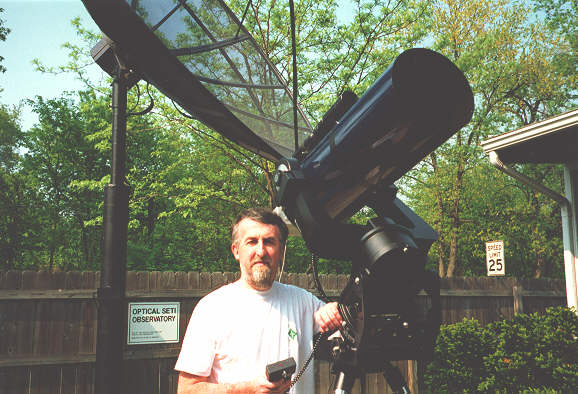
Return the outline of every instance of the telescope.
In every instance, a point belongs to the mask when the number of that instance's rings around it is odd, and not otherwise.
[[[441,321],[439,277],[425,269],[428,250],[437,238],[435,231],[397,197],[396,181],[471,120],[474,107],[473,95],[467,80],[457,67],[443,55],[427,49],[415,48],[402,52],[361,97],[344,91],[314,130],[281,75],[237,17],[222,0],[82,0],[85,6],[106,37],[92,51],[94,60],[113,77],[113,136],[118,135],[118,143],[113,145],[113,175],[118,173],[121,187],[124,149],[126,90],[140,79],[152,84],[190,115],[238,145],[278,164],[275,180],[275,199],[289,220],[297,226],[309,249],[318,256],[351,261],[350,278],[339,299],[339,310],[344,320],[340,338],[322,341],[318,355],[330,360],[337,375],[335,393],[349,392],[356,378],[364,372],[384,372],[390,385],[404,392],[402,376],[388,363],[393,360],[423,359],[431,356]],[[97,392],[106,393],[122,365],[122,353],[114,352],[113,358],[98,350],[119,348],[108,334],[121,330],[113,323],[122,319],[103,319],[99,318],[99,338],[97,342]],[[120,303],[106,295],[122,293],[122,275],[102,288],[102,317]],[[352,224],[349,219],[359,211],[372,209],[375,216],[364,224]],[[423,290],[429,297],[429,308],[417,304],[416,297]],[[127,203],[125,193],[111,193],[111,201]],[[106,230],[127,226],[105,225],[105,239],[117,239]],[[113,216],[125,216],[118,208],[105,223],[114,223]],[[126,245],[115,245],[112,251],[125,250]],[[115,267],[109,258],[102,267]]]
[[[321,257],[351,260],[352,266],[349,280],[340,297],[339,309],[344,321],[341,338],[335,342],[329,355],[338,376],[335,393],[349,392],[357,376],[364,372],[383,371],[389,383],[398,382],[399,392],[403,392],[401,376],[388,362],[392,360],[422,360],[431,357],[441,321],[439,279],[436,274],[425,270],[428,249],[437,238],[436,232],[397,197],[394,182],[471,120],[474,107],[472,91],[465,77],[455,65],[442,55],[427,49],[410,49],[398,56],[393,63],[359,99],[351,93],[343,94],[322,120],[309,141],[305,141],[292,158],[283,158],[276,174],[277,201],[287,216],[299,229],[309,249]],[[370,207],[376,215],[364,225],[348,224],[345,220],[364,207]],[[423,290],[431,299],[431,307],[424,313],[416,302],[416,295]]]

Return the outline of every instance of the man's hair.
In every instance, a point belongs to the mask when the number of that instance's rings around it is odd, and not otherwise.
[[[237,240],[238,226],[241,221],[245,219],[250,219],[263,224],[274,225],[279,229],[281,245],[284,245],[287,239],[289,231],[287,226],[281,218],[270,209],[257,207],[259,208],[252,208],[245,210],[238,215],[231,227],[231,243],[234,244]]]

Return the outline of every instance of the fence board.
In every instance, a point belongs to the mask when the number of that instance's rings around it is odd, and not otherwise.
[[[44,367],[30,369],[30,393],[45,394],[57,394],[60,387],[60,378],[59,367],[55,366]]]
[[[12,271],[7,271],[3,276],[4,279],[2,283],[3,289],[9,290],[14,289],[21,289],[22,287],[22,273],[21,271],[17,271],[11,270]]]
[[[76,370],[76,385],[78,389],[77,392],[78,393],[94,394],[95,365],[90,363],[89,365],[79,366]]]
[[[12,336],[7,339],[10,344],[8,352],[9,355],[31,354],[33,349],[34,328],[30,321],[31,317],[31,312],[36,304],[29,302],[23,302],[21,303],[14,303],[12,308],[15,318],[14,323],[11,328]]]
[[[6,368],[0,369],[0,382],[2,382],[0,385],[0,394],[17,394],[28,393],[29,386],[29,382],[30,368],[24,367],[13,367],[11,368]]]
[[[72,365],[73,366],[62,366],[60,369],[60,378],[61,376],[60,385],[60,390],[59,394],[77,394],[76,385],[76,366]]]

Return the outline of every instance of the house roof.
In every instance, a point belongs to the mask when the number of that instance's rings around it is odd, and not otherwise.
[[[573,110],[542,121],[537,122],[509,132],[489,138],[481,143],[485,153],[496,151],[503,163],[569,163],[578,159],[578,109]]]

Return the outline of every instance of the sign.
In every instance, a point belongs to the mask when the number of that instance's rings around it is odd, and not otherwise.
[[[505,276],[504,246],[503,241],[493,241],[491,242],[486,242],[486,252],[487,274],[489,276]]]
[[[149,303],[129,303],[128,308],[128,323],[127,344],[143,344],[166,343],[175,343],[179,342],[179,316],[180,302],[167,303],[157,302],[151,302]]]

